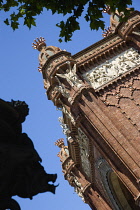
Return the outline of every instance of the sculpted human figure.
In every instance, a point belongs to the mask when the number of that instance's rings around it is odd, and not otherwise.
[[[56,180],[57,176],[56,174],[47,174],[41,164],[41,159],[34,147],[32,140],[28,137],[26,133],[22,133],[22,128],[21,123],[24,122],[25,118],[28,114],[29,110],[27,105],[25,102],[17,101],[6,102],[0,99],[0,209],[3,210],[7,209],[16,210],[16,201],[11,200],[11,196],[17,195],[23,198],[28,198],[32,199],[33,196],[39,193],[48,191],[54,193],[55,193],[56,186],[53,184]],[[7,206],[8,205],[15,205],[14,208]],[[17,206],[17,210],[21,209]],[[5,208],[2,207],[6,204]]]

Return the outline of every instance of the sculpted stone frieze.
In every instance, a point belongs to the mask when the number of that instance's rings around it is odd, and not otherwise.
[[[98,66],[83,74],[84,79],[93,86],[94,89],[96,89],[110,81],[114,79],[128,71],[134,68],[139,65],[140,65],[140,55],[137,51],[132,48],[129,49],[120,54]]]
[[[78,130],[78,141],[80,150],[80,154],[81,158],[82,167],[84,170],[87,176],[90,177],[91,175],[91,165],[89,159],[90,152],[89,147],[89,139],[87,137],[79,127]]]

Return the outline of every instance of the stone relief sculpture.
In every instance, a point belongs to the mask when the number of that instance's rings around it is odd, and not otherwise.
[[[20,210],[19,205],[10,197],[17,195],[23,198],[28,198],[32,199],[33,196],[39,193],[50,191],[49,192],[55,193],[56,186],[53,184],[57,178],[57,174],[50,174],[46,173],[41,163],[41,159],[34,147],[32,140],[28,137],[26,133],[22,133],[22,124],[25,120],[26,115],[27,116],[29,111],[28,106],[25,102],[15,101],[7,102],[1,99],[0,100],[0,209],[3,210],[11,209],[12,210]]]
[[[79,195],[77,196],[81,197],[84,202],[85,202],[85,201],[82,191],[83,189],[81,183],[79,183],[78,179],[74,176],[73,180],[74,184],[74,191]]]
[[[58,77],[56,75],[55,77],[57,80],[59,84],[59,85],[54,88],[58,89],[56,90],[59,91],[64,97],[69,98],[70,94],[69,93],[64,86],[60,81]]]
[[[85,199],[83,193],[83,188],[81,184],[78,180],[76,176],[71,172],[70,174],[67,174],[67,180],[68,180],[70,185],[73,187],[74,187],[74,191],[76,192],[79,197],[81,197],[84,202],[85,202]]]
[[[103,85],[115,78],[130,70],[139,65],[140,65],[140,56],[138,52],[132,48],[131,48],[126,51],[122,53],[118,56],[116,56],[112,59],[108,60],[104,63],[91,70],[83,75],[83,76],[95,89],[98,88]]]
[[[71,121],[75,126],[75,121],[70,111],[69,113],[66,108],[63,106],[62,111],[66,116],[69,116],[67,117],[72,120]]]
[[[78,77],[76,73],[77,65],[78,64],[74,64],[72,69],[69,61],[65,62],[68,64],[68,69],[67,69],[65,74],[55,74],[58,76],[62,78],[65,78],[67,81],[72,87],[76,85],[77,87],[81,87],[82,86],[82,82]]]
[[[70,132],[69,128],[68,128],[67,124],[64,123],[64,121],[63,117],[59,117],[58,120],[60,123],[61,128],[62,126],[62,130],[64,134],[64,135],[68,136]]]
[[[90,177],[91,173],[91,167],[89,159],[89,139],[87,137],[79,127],[78,129],[78,141],[80,149],[80,153],[82,165],[83,168],[88,177]]]

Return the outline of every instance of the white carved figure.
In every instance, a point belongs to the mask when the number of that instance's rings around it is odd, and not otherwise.
[[[58,120],[60,123],[61,128],[62,126],[62,130],[65,136],[66,135],[67,136],[68,135],[70,131],[67,125],[68,124],[64,124],[64,120],[63,117],[59,117]]]
[[[56,75],[55,77],[57,80],[59,84],[57,87],[57,89],[64,97],[69,98],[69,96],[70,96],[68,91],[66,89],[63,84],[62,85],[58,77]]]
[[[83,189],[81,183],[79,183],[79,182],[75,176],[74,177],[73,181],[75,186],[74,187],[74,191],[79,195],[77,196],[81,197],[84,202],[85,202],[85,201],[82,191]]]
[[[132,48],[130,48],[122,53],[118,56],[116,56],[113,58],[100,65],[99,66],[94,68],[88,72],[84,74],[83,75],[83,76],[95,89],[98,88],[103,85],[115,78],[128,71],[139,65],[140,65],[140,55],[137,51]]]
[[[68,66],[68,69],[67,69],[65,74],[55,74],[58,76],[62,78],[65,78],[71,86],[75,86],[76,84],[77,87],[81,87],[82,86],[82,82],[78,77],[76,73],[77,65],[78,64],[74,64],[72,69],[70,63],[71,62],[67,62]]]
[[[58,90],[64,97],[69,98],[69,94],[66,90],[62,85],[59,85],[58,88]]]
[[[62,111],[70,120],[71,118],[71,122],[75,125],[75,121],[70,111],[69,113],[66,108],[63,106]]]
[[[76,177],[74,177],[74,181],[77,187],[82,188],[82,186],[80,182],[78,181]]]

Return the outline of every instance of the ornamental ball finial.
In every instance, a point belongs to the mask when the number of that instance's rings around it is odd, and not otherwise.
[[[46,43],[45,42],[46,40],[42,37],[38,38],[37,37],[34,41],[34,43],[32,43],[32,46],[33,48],[39,50],[37,51],[41,51],[41,50],[44,45],[46,48]]]

